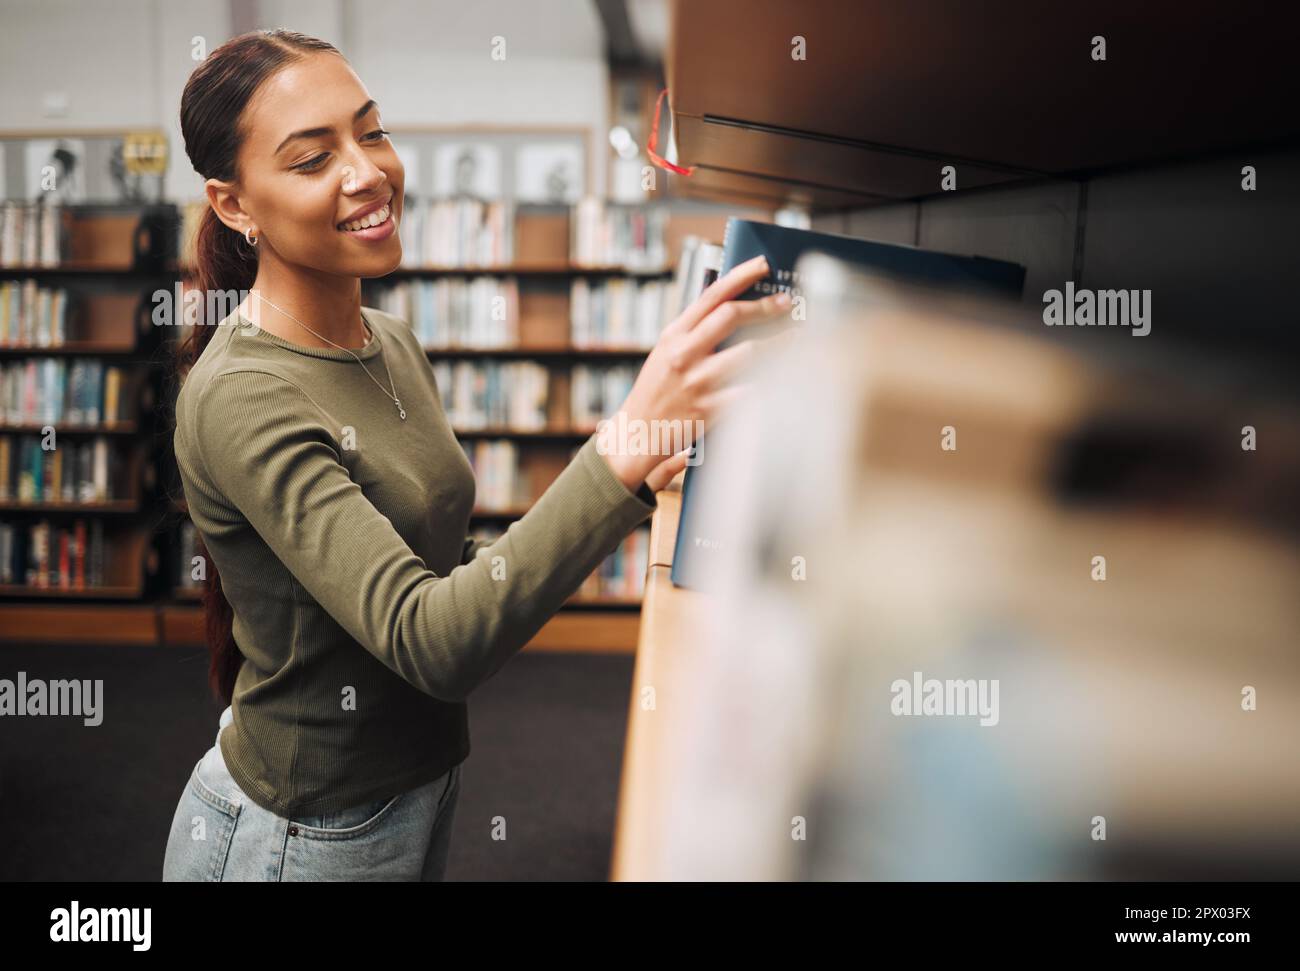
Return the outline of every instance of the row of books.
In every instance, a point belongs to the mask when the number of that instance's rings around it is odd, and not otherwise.
[[[530,503],[533,497],[526,494],[527,487],[518,471],[518,449],[511,440],[478,440],[473,442],[461,442],[461,446],[467,457],[473,470],[476,484],[476,508],[483,510],[506,510]]]
[[[420,200],[406,197],[399,226],[403,250],[403,266],[482,267],[513,263],[515,206],[509,201],[488,202],[470,198]]]
[[[66,289],[40,287],[34,278],[0,281],[0,346],[56,346],[65,343],[68,296]]]
[[[572,208],[570,219],[571,261],[577,265],[620,266],[634,270],[655,271],[663,269],[668,263],[666,240],[667,210],[654,207],[632,207],[607,204],[602,198],[585,197]]]
[[[512,277],[474,277],[413,280],[384,288],[377,296],[375,307],[408,322],[422,345],[427,348],[460,347],[507,347],[519,343],[519,297],[517,280]]]
[[[547,402],[549,394],[549,372],[544,366],[532,361],[465,360],[461,361],[436,360],[432,364],[444,411],[452,427],[456,429],[507,428],[524,431],[544,430],[547,425]]]
[[[98,436],[89,441],[65,441],[52,448],[42,448],[42,437],[35,435],[0,435],[0,501],[33,502],[87,502],[113,500],[111,483],[116,459],[106,437]]]
[[[657,280],[641,281],[617,278],[593,282],[580,277],[572,282],[570,303],[571,341],[575,347],[586,348],[609,346],[654,347],[664,323],[669,283]]]
[[[63,211],[59,203],[50,201],[30,202],[7,200],[0,204],[0,267],[25,266],[57,266],[61,262],[63,241],[62,225]]]
[[[573,366],[571,384],[571,422],[574,428],[581,429],[594,428],[600,420],[611,416],[623,402],[631,389],[640,368],[628,365],[582,365]]]
[[[578,595],[585,598],[625,598],[640,599],[643,594],[645,578],[648,566],[650,531],[648,527],[639,527],[628,534],[613,553],[604,560],[598,569],[586,579],[578,591]]]
[[[30,587],[75,590],[103,586],[104,580],[105,544],[102,520],[78,518],[68,527],[54,527],[45,518],[34,523],[0,521],[0,583],[25,585]]]
[[[0,425],[60,423],[83,425],[109,424],[129,419],[123,388],[126,376],[123,368],[92,358],[56,358],[47,356],[17,359],[0,365]]]

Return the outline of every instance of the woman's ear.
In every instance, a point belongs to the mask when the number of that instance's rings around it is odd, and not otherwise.
[[[205,183],[205,193],[215,214],[227,227],[242,234],[247,226],[251,225],[251,219],[243,209],[236,194],[237,188],[235,183],[209,178]]]

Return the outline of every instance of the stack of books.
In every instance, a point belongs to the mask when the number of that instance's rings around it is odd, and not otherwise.
[[[57,346],[65,343],[68,294],[66,289],[40,287],[35,279],[29,279],[0,281],[0,346]]]
[[[0,426],[52,423],[79,425],[113,424],[125,419],[123,387],[125,378],[124,369],[93,358],[62,359],[50,357],[33,357],[0,365]]]
[[[33,524],[0,522],[0,584],[19,584],[32,587],[76,590],[102,586],[104,582],[105,543],[102,522],[96,519],[88,520],[79,518],[69,527],[53,528],[48,520],[43,519]]]
[[[593,282],[580,277],[572,282],[570,303],[572,344],[579,348],[596,348],[608,346],[648,348],[653,347],[662,329],[667,302],[668,284],[658,280],[638,281],[634,279],[618,278]]]

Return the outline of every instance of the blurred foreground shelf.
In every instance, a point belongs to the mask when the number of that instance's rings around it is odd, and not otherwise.
[[[684,474],[679,474],[666,490],[657,493],[657,508],[651,520],[650,552],[639,631],[620,786],[610,879],[617,881],[658,880],[659,838],[667,810],[668,787],[664,785],[670,714],[659,703],[677,697],[672,687],[678,660],[690,645],[690,612],[705,595],[673,586],[670,575],[681,506],[680,486]],[[645,689],[652,689],[656,699],[654,707],[642,707]]]
[[[56,604],[8,604],[3,608],[0,644],[82,644],[172,647],[191,647],[203,645],[203,613],[198,603],[110,605],[61,602]],[[637,613],[628,610],[586,609],[577,602],[552,618],[524,650],[605,653],[631,653],[634,649],[639,621]],[[113,595],[100,592],[50,590],[51,596],[62,598]],[[24,596],[34,592],[23,587]]]

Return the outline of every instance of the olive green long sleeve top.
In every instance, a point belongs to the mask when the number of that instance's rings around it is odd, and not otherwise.
[[[216,568],[233,611],[233,636],[244,658],[232,699],[233,721],[218,741],[231,774],[254,802],[284,817],[334,811],[389,797],[436,779],[466,758],[470,750],[466,696],[526,643],[629,532],[653,513],[656,498],[643,483],[634,494],[617,479],[592,435],[530,510],[490,544],[466,539],[476,492],[472,469],[445,416],[430,361],[408,324],[369,306],[362,313],[374,336],[354,351],[298,345],[251,324],[236,311],[223,320],[181,386],[176,405],[175,451],[190,516]],[[406,420],[388,394],[390,376]]]

